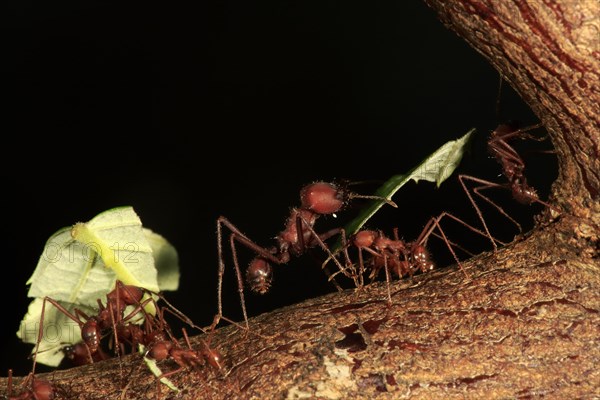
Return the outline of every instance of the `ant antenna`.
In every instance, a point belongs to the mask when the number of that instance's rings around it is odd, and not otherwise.
[[[503,83],[504,79],[503,80],[502,74],[499,73],[499,78],[497,94],[495,107],[495,111],[497,120],[500,120],[501,114],[501,100]]]
[[[351,193],[347,196],[351,199],[355,198],[368,199],[377,200],[382,201],[395,208],[398,208],[398,205],[393,201],[392,200],[382,196],[372,195],[364,195],[352,193]]]

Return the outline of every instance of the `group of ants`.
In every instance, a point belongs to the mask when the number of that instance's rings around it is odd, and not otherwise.
[[[209,328],[200,328],[158,293],[117,281],[114,289],[106,295],[105,305],[99,298],[97,315],[89,315],[77,309],[71,312],[53,299],[46,297],[43,304],[41,321],[43,321],[46,304],[50,303],[80,327],[82,341],[61,349],[73,365],[88,364],[129,353],[138,352],[141,345],[145,356],[158,362],[170,369],[157,377],[157,385],[160,392],[159,381],[186,369],[201,371],[207,366],[224,375],[224,361],[220,352],[210,346],[211,334],[222,319],[249,330],[244,294],[244,281],[251,291],[261,294],[268,292],[272,283],[273,265],[281,265],[313,248],[321,248],[337,270],[333,273],[328,272],[329,278],[341,291],[334,278],[340,274],[352,280],[357,289],[365,285],[365,274],[373,282],[383,270],[387,284],[387,301],[391,304],[390,281],[394,276],[400,278],[430,271],[435,266],[427,248],[428,238],[434,236],[443,241],[461,269],[463,268],[453,248],[461,248],[446,237],[440,223],[443,218],[449,218],[491,241],[494,250],[503,243],[492,236],[473,195],[491,205],[520,229],[519,223],[483,192],[488,189],[497,188],[508,189],[516,201],[523,204],[539,203],[553,210],[552,206],[540,199],[535,189],[529,185],[524,174],[525,162],[510,142],[520,139],[543,140],[527,132],[542,125],[519,129],[509,124],[501,124],[492,132],[487,143],[489,152],[500,165],[505,182],[498,183],[467,175],[459,175],[459,180],[482,225],[480,230],[446,211],[430,219],[416,240],[406,241],[400,238],[396,228],[391,237],[378,230],[360,230],[347,238],[343,229],[335,228],[319,234],[314,228],[320,216],[338,213],[354,198],[369,198],[396,206],[390,199],[353,193],[346,186],[335,183],[317,182],[306,185],[300,191],[301,206],[292,209],[283,230],[276,237],[276,245],[262,248],[222,215],[217,221],[218,267],[218,312]],[[245,327],[223,316],[222,307],[222,286],[225,269],[223,246],[223,226],[230,230],[229,241],[234,270],[236,274]],[[44,330],[41,322],[33,358],[32,371],[22,383],[20,393],[12,394],[12,371],[9,371],[7,400],[50,400],[56,397],[58,390],[50,381],[35,377],[36,357]],[[193,348],[183,327],[183,343],[177,339],[165,317],[168,313],[193,328],[209,334],[208,341],[201,340],[198,348]],[[247,267],[244,279],[238,260],[236,245],[242,245],[256,254]],[[327,243],[333,237],[341,238],[340,250],[334,253]],[[468,189],[466,181],[475,186]]]

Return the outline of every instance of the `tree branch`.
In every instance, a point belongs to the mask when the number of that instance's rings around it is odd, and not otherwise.
[[[374,284],[361,291],[348,291],[311,300],[251,319],[251,334],[233,327],[219,328],[211,343],[222,351],[226,361],[224,374],[207,367],[197,372],[186,371],[173,375],[172,380],[182,391],[176,394],[162,385],[160,398],[186,399],[283,398],[366,399],[385,394],[389,397],[432,398],[498,398],[546,395],[558,398],[585,398],[599,391],[600,373],[597,366],[600,361],[600,266],[583,263],[554,243],[553,225],[499,253],[476,258],[465,264],[470,280],[457,270],[441,271],[393,283],[393,306],[387,307],[385,284]],[[157,384],[138,354],[115,360],[46,375],[59,390],[61,399],[87,399],[154,398],[157,394]],[[177,367],[172,362],[160,365],[166,371]],[[200,345],[197,336],[192,343]]]
[[[597,201],[600,191],[600,54],[600,3],[594,0],[570,1],[541,0],[537,1],[509,0],[505,1],[485,0],[472,0],[450,1],[426,0],[427,5],[435,9],[443,23],[463,38],[486,58],[519,93],[543,122],[549,132],[558,154],[560,170],[558,179],[553,189],[555,200],[569,211],[590,218],[589,209],[593,209],[594,218],[597,224],[599,207]]]

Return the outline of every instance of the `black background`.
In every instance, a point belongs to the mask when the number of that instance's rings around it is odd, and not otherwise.
[[[2,73],[5,98],[1,178],[3,263],[1,372],[13,367],[18,375],[27,373],[32,362],[26,358],[31,346],[18,343],[15,332],[28,304],[26,281],[33,271],[47,238],[59,228],[90,219],[100,212],[119,205],[133,205],[145,226],[165,236],[179,251],[182,277],[180,290],[167,296],[199,324],[207,326],[216,310],[216,217],[225,215],[254,240],[267,246],[281,229],[290,207],[298,204],[298,191],[304,184],[317,180],[347,179],[367,182],[352,189],[367,194],[392,175],[403,173],[447,141],[458,137],[474,126],[478,132],[460,171],[496,180],[499,169],[485,151],[485,138],[500,120],[508,117],[530,125],[538,120],[505,84],[502,96],[502,114],[495,112],[499,74],[477,53],[439,22],[421,1],[372,2],[210,1],[195,6],[94,2],[30,3],[12,1],[2,19],[6,41]],[[437,190],[432,183],[409,184],[394,197],[401,209],[384,208],[369,226],[398,227],[406,239],[415,238],[429,217],[447,209],[473,222],[473,212],[454,177]],[[248,306],[251,316],[333,290],[311,257],[277,268],[272,292],[264,297],[248,295]],[[555,174],[554,156],[529,154],[529,180],[545,194]],[[234,281],[225,281],[226,315],[241,319]],[[503,202],[526,227],[532,220],[530,209]],[[511,239],[516,229],[489,216],[500,237]],[[489,245],[467,234],[461,243],[475,250],[489,249]],[[332,226],[357,213],[351,206],[336,219],[321,222]],[[433,253],[441,266],[449,262],[443,248]],[[251,258],[251,253],[240,251],[243,265]],[[234,278],[229,257],[227,278]],[[546,148],[548,143],[536,143],[534,148]],[[499,193],[495,199],[508,200]]]

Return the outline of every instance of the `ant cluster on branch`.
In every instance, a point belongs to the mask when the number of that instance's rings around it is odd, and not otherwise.
[[[223,226],[231,232],[228,238],[233,267],[235,271],[243,316],[248,329],[248,319],[245,302],[244,287],[263,295],[270,290],[273,278],[273,265],[284,265],[293,257],[302,255],[310,248],[321,248],[327,257],[324,266],[331,261],[338,270],[332,274],[324,270],[338,290],[342,288],[335,282],[336,275],[351,279],[358,290],[365,285],[365,275],[373,282],[383,269],[388,289],[388,302],[391,303],[390,282],[393,276],[400,278],[430,271],[435,267],[427,246],[429,238],[433,236],[442,240],[461,270],[467,276],[456,253],[456,248],[472,256],[471,252],[448,238],[441,225],[443,219],[454,221],[476,234],[489,240],[495,252],[499,245],[506,245],[491,234],[482,212],[473,195],[484,200],[513,223],[521,230],[520,224],[499,205],[481,191],[494,188],[509,190],[516,201],[527,205],[538,203],[557,211],[549,204],[539,198],[535,189],[529,185],[524,173],[525,162],[509,141],[516,139],[532,139],[537,141],[546,139],[530,135],[528,131],[538,128],[540,124],[524,129],[517,129],[507,124],[501,124],[491,134],[487,144],[489,152],[501,166],[503,175],[508,181],[499,183],[468,175],[459,175],[458,179],[481,223],[481,229],[448,212],[444,212],[430,219],[415,241],[406,241],[400,238],[397,227],[391,238],[380,230],[361,230],[348,236],[342,227],[334,228],[320,233],[314,228],[320,216],[341,212],[351,198],[369,198],[385,202],[396,207],[391,200],[375,196],[364,196],[351,192],[344,186],[327,182],[317,182],[306,185],[300,191],[300,206],[291,210],[285,224],[285,229],[275,237],[276,244],[270,247],[259,246],[223,215],[217,219],[217,228],[219,276],[218,289],[218,312],[212,325],[212,329],[223,319],[222,298],[223,277],[226,269],[223,248]],[[251,260],[244,275],[239,263],[236,245],[241,245],[255,253],[255,258]],[[344,245],[334,253],[326,242],[337,236]],[[477,183],[476,187],[468,189],[466,181]]]
[[[167,301],[162,294],[117,281],[114,289],[107,294],[105,304],[99,298],[96,315],[89,315],[77,309],[70,311],[53,299],[46,297],[43,302],[41,321],[43,322],[46,304],[50,303],[80,327],[82,341],[61,349],[74,365],[89,364],[135,352],[142,346],[145,350],[144,356],[164,363],[170,362],[175,367],[156,378],[160,380],[184,370],[200,370],[208,366],[218,372],[224,371],[225,363],[220,351],[210,347],[210,341],[200,341],[200,349],[194,349],[189,340],[186,330],[182,329],[184,339],[183,344],[175,336],[164,315],[170,314],[191,327],[211,335],[222,319],[250,332],[244,292],[246,286],[254,293],[267,294],[273,283],[274,266],[286,265],[292,258],[305,254],[308,249],[320,249],[328,259],[321,267],[338,290],[343,290],[335,280],[339,278],[349,279],[356,289],[361,289],[384,273],[387,287],[387,303],[392,304],[390,287],[392,279],[427,273],[435,268],[428,247],[428,239],[433,236],[443,241],[459,267],[467,277],[455,249],[471,254],[445,234],[441,222],[450,219],[491,242],[494,251],[503,243],[492,235],[481,210],[475,199],[480,199],[489,204],[521,230],[520,223],[482,191],[496,188],[510,191],[515,201],[524,204],[538,203],[556,211],[552,206],[539,198],[535,189],[529,185],[525,176],[525,162],[510,142],[517,139],[542,140],[527,133],[541,125],[519,130],[509,125],[500,125],[491,134],[487,144],[489,152],[500,166],[506,182],[494,182],[470,175],[459,175],[458,179],[481,224],[479,229],[447,211],[431,218],[415,240],[406,241],[401,238],[397,228],[389,236],[380,230],[365,229],[349,234],[339,227],[319,232],[317,224],[320,217],[341,212],[352,199],[361,198],[383,201],[396,208],[395,203],[386,198],[356,194],[341,184],[325,182],[310,183],[300,190],[300,206],[291,209],[283,229],[275,238],[275,243],[269,247],[260,246],[224,216],[217,218],[218,288],[218,309],[211,325],[206,329],[200,328]],[[229,232],[228,242],[245,324],[243,326],[223,316],[223,277],[227,269],[223,243],[225,227]],[[15,396],[12,392],[12,372],[9,371],[7,400],[47,400],[55,398],[57,390],[51,382],[35,378],[36,358],[43,331],[43,323],[40,324],[32,371],[22,383],[23,390]],[[244,273],[241,268],[237,248],[240,244],[255,254]],[[335,251],[331,242],[334,238],[342,244]],[[335,272],[331,273],[326,267],[334,264]],[[467,181],[476,184],[472,189],[467,186]]]
[[[36,359],[44,331],[44,317],[48,302],[79,326],[82,340],[72,345],[65,346],[61,350],[74,366],[89,364],[115,357],[138,352],[140,348],[144,349],[144,357],[157,361],[171,361],[177,367],[156,377],[158,382],[185,369],[200,370],[208,365],[216,371],[222,371],[222,357],[219,351],[210,347],[208,342],[201,340],[200,349],[194,349],[189,340],[185,328],[182,329],[185,346],[175,337],[165,315],[170,314],[193,328],[206,332],[191,321],[192,320],[167,301],[162,294],[132,285],[126,285],[117,280],[114,289],[107,294],[105,305],[98,299],[98,310],[96,315],[89,315],[76,308],[71,312],[58,302],[46,296],[43,301],[37,342],[33,356],[33,369],[21,386],[26,387],[19,395],[12,395],[12,371],[9,371],[9,383],[7,400],[48,400],[53,399],[57,390],[50,382],[35,378]]]

